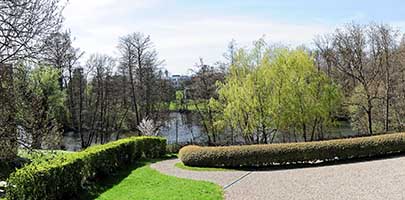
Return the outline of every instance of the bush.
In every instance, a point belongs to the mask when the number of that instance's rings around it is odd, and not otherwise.
[[[165,155],[166,139],[155,137],[132,137],[101,145],[91,147],[81,152],[61,155],[56,157],[48,162],[41,162],[29,164],[13,173],[8,180],[9,186],[7,189],[7,198],[12,200],[17,199],[31,200],[42,199],[68,199],[74,197],[81,190],[83,185],[90,179],[95,177],[109,175],[118,169],[133,163],[142,157],[151,158],[159,157]]]
[[[8,179],[7,178],[8,176],[18,168],[20,168],[29,163],[31,161],[25,158],[14,158],[16,159],[8,160],[0,160],[0,181]]]
[[[405,133],[396,133],[383,135],[366,137],[313,142],[301,143],[287,143],[281,144],[259,145],[232,146],[226,147],[211,147],[189,146],[182,148],[179,153],[180,158],[185,165],[205,167],[229,167],[233,168],[244,167],[261,167],[265,166],[310,163],[321,161],[328,162],[326,161],[343,160],[357,158],[361,158],[391,154],[405,151]]]

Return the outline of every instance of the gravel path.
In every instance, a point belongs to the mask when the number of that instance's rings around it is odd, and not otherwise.
[[[382,160],[378,160],[336,165],[306,168],[266,171],[234,171],[200,172],[180,169],[174,166],[178,159],[164,161],[153,164],[152,167],[166,174],[184,178],[210,181],[218,184],[224,187],[225,193],[225,198],[231,200],[266,200],[270,199],[283,200],[298,199],[302,200],[313,199],[338,199],[345,200],[349,199],[364,200],[368,199],[379,200],[401,200],[405,199],[405,157],[399,157]]]
[[[178,159],[173,159],[171,160],[167,160],[152,164],[151,167],[165,174],[185,178],[197,180],[204,180],[216,183],[224,187],[229,187],[228,185],[250,172],[240,171],[206,171],[208,172],[202,171],[196,171],[186,170],[175,167],[175,163],[180,162]]]

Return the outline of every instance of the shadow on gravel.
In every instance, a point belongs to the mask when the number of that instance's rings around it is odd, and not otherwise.
[[[250,171],[270,171],[287,170],[305,168],[313,168],[331,166],[359,163],[366,162],[370,162],[374,161],[392,159],[401,157],[405,157],[405,152],[403,153],[393,153],[389,155],[385,155],[368,157],[360,158],[356,158],[344,160],[323,161],[316,163],[298,163],[283,165],[275,165],[264,167],[260,167],[240,168],[237,170]]]

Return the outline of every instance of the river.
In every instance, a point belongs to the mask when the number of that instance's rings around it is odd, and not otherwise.
[[[189,144],[193,143],[202,144],[206,143],[208,141],[207,137],[199,123],[198,124],[199,120],[196,114],[186,113],[173,112],[169,114],[169,120],[167,120],[159,130],[158,136],[165,137],[169,144]],[[328,134],[325,134],[325,139],[332,138],[342,138],[356,136],[360,134],[352,129],[349,122],[343,121],[344,122],[339,122],[337,126],[328,131]],[[63,141],[63,145],[65,150],[72,151],[77,151],[81,149],[81,143],[80,138],[78,134],[73,132],[68,132],[64,134]],[[282,142],[295,141],[295,138],[291,135],[280,134],[276,134],[274,142]],[[134,135],[128,134],[120,134],[120,138],[130,137]],[[234,138],[235,143],[241,143],[244,141],[240,138]],[[115,140],[116,136],[115,134],[111,135],[111,140]],[[302,141],[303,139],[299,136],[296,141]],[[224,140],[231,140],[228,138],[221,138]],[[231,134],[224,134],[228,136]]]

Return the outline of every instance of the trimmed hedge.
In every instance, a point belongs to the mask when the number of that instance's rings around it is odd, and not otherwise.
[[[185,165],[201,167],[228,167],[232,168],[245,167],[262,167],[276,165],[282,165],[312,163],[320,161],[326,162],[329,161],[368,157],[385,155],[395,153],[405,152],[405,133],[390,134],[375,136],[334,140],[311,142],[291,143],[260,145],[228,146],[229,147],[211,147],[189,146],[182,148],[179,153],[180,158]]]
[[[142,157],[151,158],[156,158],[164,155],[166,147],[166,139],[155,137],[131,137],[106,144],[91,147],[83,151],[59,156],[47,162],[32,163],[22,168],[11,174],[8,180],[9,186],[7,189],[7,199],[13,200],[16,199],[33,200],[46,199],[69,199],[74,197],[82,190],[83,186],[89,179],[100,176],[106,176],[114,172],[118,169],[133,163]]]

